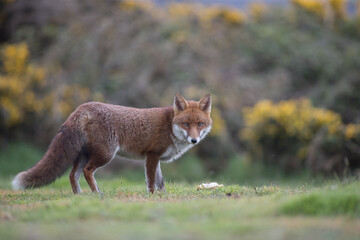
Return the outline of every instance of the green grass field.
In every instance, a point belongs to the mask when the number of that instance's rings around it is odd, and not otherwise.
[[[195,160],[186,157],[165,167],[163,171],[166,179],[170,179],[166,184],[166,192],[158,192],[154,194],[148,194],[145,187],[143,170],[132,175],[128,172],[119,175],[123,177],[101,177],[101,171],[97,178],[99,186],[103,194],[94,194],[90,192],[85,180],[81,177],[81,183],[84,193],[76,196],[72,194],[67,174],[50,185],[43,188],[24,191],[12,191],[10,185],[12,178],[16,173],[29,167],[42,157],[43,153],[26,144],[15,143],[10,145],[5,151],[0,152],[0,239],[8,240],[15,239],[84,239],[88,240],[125,239],[268,239],[360,239],[360,182],[355,179],[314,181],[310,178],[277,179],[271,176],[267,181],[260,178],[265,174],[241,164],[232,166],[232,172],[218,177],[219,183],[224,183],[224,187],[210,190],[196,190],[197,185],[212,178],[203,173],[198,175],[190,162]],[[198,176],[191,183],[184,183],[178,175],[190,175],[192,170]],[[235,175],[239,174],[238,178],[226,178],[226,175]],[[248,183],[242,179],[252,179]]]
[[[47,187],[25,191],[10,191],[10,178],[1,178],[0,201],[0,239],[140,239],[360,239],[360,182],[352,180],[324,184],[320,186],[302,185],[297,187],[277,186],[273,185],[254,187],[235,185],[226,185],[222,188],[210,190],[196,190],[196,184],[167,183],[167,193],[148,194],[145,190],[145,184],[141,182],[130,182],[122,178],[99,179],[98,183],[104,193],[102,195],[90,193],[83,180],[81,184],[85,190],[83,194],[75,196],[71,192],[67,177],[63,177]]]

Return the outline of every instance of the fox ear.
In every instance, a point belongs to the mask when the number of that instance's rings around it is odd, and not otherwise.
[[[175,113],[182,111],[184,111],[187,107],[188,105],[186,99],[183,97],[178,93],[177,93],[174,98],[173,106],[174,108]]]
[[[199,102],[199,104],[200,110],[201,110],[205,112],[210,113],[211,111],[211,98],[210,94],[206,94]]]

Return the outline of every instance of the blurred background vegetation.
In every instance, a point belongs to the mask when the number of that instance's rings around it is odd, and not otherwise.
[[[360,155],[360,1],[332,0],[290,0],[276,6],[255,0],[241,8],[185,2],[154,3],[149,1],[115,0],[60,0],[56,1],[38,0],[0,0],[0,157],[1,175],[12,175],[39,160],[60,125],[79,104],[89,101],[98,101],[136,107],[170,106],[175,92],[180,92],[190,99],[198,99],[205,93],[212,92],[214,125],[210,136],[182,159],[165,167],[164,174],[173,180],[200,181],[205,178],[219,178],[234,182],[262,177],[287,176],[306,174],[313,176],[336,176],[359,175]],[[142,180],[142,164],[113,163],[111,168],[103,169],[105,173],[141,171]],[[9,161],[21,163],[14,169],[6,167]]]

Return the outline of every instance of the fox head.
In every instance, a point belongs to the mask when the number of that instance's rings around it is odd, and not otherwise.
[[[174,108],[173,128],[173,132],[176,137],[181,140],[185,140],[191,144],[196,144],[206,136],[211,130],[212,122],[210,115],[211,109],[211,99],[210,94],[206,94],[200,101],[188,101],[183,97],[179,94],[176,94],[174,98],[173,108]]]

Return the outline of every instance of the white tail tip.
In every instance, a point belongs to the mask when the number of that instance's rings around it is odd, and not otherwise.
[[[24,190],[25,188],[25,187],[23,183],[23,176],[25,172],[20,172],[22,173],[17,174],[14,178],[12,182],[12,186],[13,190]]]

